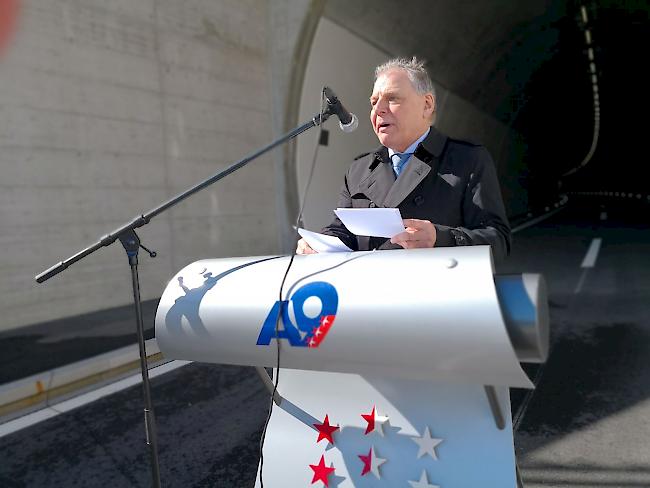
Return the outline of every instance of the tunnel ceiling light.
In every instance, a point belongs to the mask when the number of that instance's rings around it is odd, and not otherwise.
[[[586,5],[579,6],[583,25],[579,26],[584,30],[585,40],[587,47],[586,53],[589,61],[589,70],[591,74],[593,97],[593,113],[594,121],[591,146],[581,163],[563,174],[562,177],[565,177],[575,173],[590,162],[597,148],[600,128],[600,116],[599,93],[597,71],[595,60],[594,50],[591,45],[592,41],[591,32],[588,26],[589,22]]]

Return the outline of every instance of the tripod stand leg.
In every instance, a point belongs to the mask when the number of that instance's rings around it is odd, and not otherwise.
[[[120,240],[127,253],[131,269],[133,293],[136,315],[137,335],[139,348],[141,372],[143,383],[144,411],[146,442],[150,450],[152,477],[152,486],[155,488],[161,488],[160,474],[157,445],[157,436],[154,412],[151,398],[146,349],[144,337],[144,330],[143,319],[139,286],[138,267],[138,253],[140,241],[135,231],[131,230],[120,237]]]

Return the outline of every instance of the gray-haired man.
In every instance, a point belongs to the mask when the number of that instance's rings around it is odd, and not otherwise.
[[[404,219],[406,231],[390,239],[354,235],[336,218],[322,233],[339,237],[347,246],[355,250],[411,248],[489,244],[496,259],[502,259],[508,254],[510,246],[510,229],[506,216],[493,162],[487,150],[482,146],[449,138],[431,126],[435,112],[435,98],[433,85],[422,63],[415,58],[405,59],[397,58],[378,66],[375,71],[375,82],[370,101],[371,106],[370,117],[373,128],[382,146],[377,150],[356,158],[347,172],[338,203],[339,207],[369,208],[376,207],[398,207]],[[314,252],[304,240],[299,240],[297,250],[301,255]]]

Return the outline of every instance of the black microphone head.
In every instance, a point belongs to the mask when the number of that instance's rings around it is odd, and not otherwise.
[[[331,114],[336,114],[339,119],[339,127],[345,132],[352,132],[358,127],[358,118],[353,114],[349,112],[345,109],[336,95],[331,88],[324,86],[323,92],[328,104],[328,109]]]
[[[334,104],[338,102],[338,99],[336,95],[331,88],[325,86],[323,90],[324,91],[324,95],[329,105],[330,104]]]

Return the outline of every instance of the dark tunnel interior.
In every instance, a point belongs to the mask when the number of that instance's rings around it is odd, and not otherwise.
[[[523,164],[517,179],[527,194],[529,210],[535,214],[558,201],[559,194],[600,192],[608,199],[631,193],[647,202],[648,186],[644,180],[643,144],[644,138],[643,107],[648,78],[643,66],[650,34],[647,3],[640,1],[534,1],[522,3],[504,2],[408,2],[398,7],[386,0],[351,2],[332,0],[326,4],[325,15],[387,53],[404,56],[415,54],[425,59],[439,82],[519,133],[523,147]],[[598,97],[599,127],[595,151],[583,168],[566,175],[581,164],[591,149],[596,117],[588,48],[592,48]],[[638,202],[632,203],[633,212],[641,212]],[[585,39],[589,30],[590,44]]]
[[[586,155],[592,142],[594,127],[594,100],[584,35],[579,10],[570,7],[566,15],[555,23],[559,33],[558,45],[553,56],[535,72],[525,86],[523,106],[513,124],[524,136],[527,142],[529,163],[528,187],[532,205],[545,203],[546,195],[558,188],[568,192],[611,192],[641,194],[645,200],[649,189],[645,178],[643,142],[647,125],[643,121],[644,92],[648,84],[648,74],[642,67],[645,48],[650,40],[647,8],[624,8],[612,2],[605,3],[589,10],[590,20],[587,25],[592,34],[598,81],[601,119],[596,149],[590,162],[583,168],[568,177],[561,176]]]

